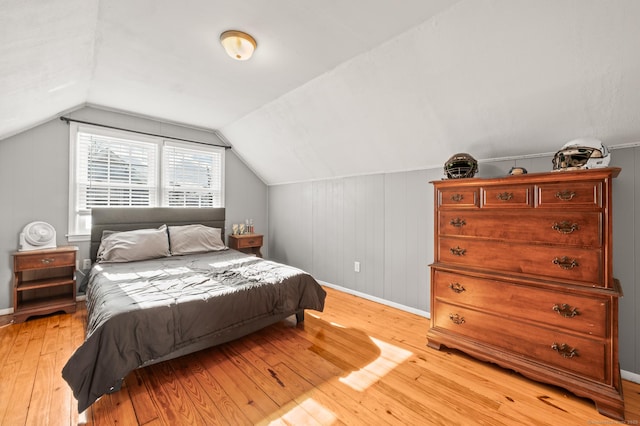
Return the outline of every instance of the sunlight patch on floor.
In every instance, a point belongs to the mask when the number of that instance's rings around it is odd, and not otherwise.
[[[408,359],[413,353],[399,347],[371,337],[372,342],[380,349],[380,355],[374,361],[360,369],[352,372],[347,376],[339,379],[339,381],[349,386],[354,390],[362,392],[392,370],[397,366]]]
[[[297,405],[293,408],[284,414],[278,419],[288,424],[314,424],[329,425],[335,423],[337,420],[337,415],[313,399],[311,398],[306,398],[302,403]],[[272,424],[281,424],[278,422],[272,422]],[[315,422],[311,423],[311,419],[315,420]]]

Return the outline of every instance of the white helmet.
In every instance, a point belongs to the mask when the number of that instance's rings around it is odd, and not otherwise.
[[[572,170],[598,168],[603,168],[608,166],[610,161],[610,154],[608,149],[600,140],[593,138],[579,138],[566,143],[554,156],[553,161],[553,170]]]

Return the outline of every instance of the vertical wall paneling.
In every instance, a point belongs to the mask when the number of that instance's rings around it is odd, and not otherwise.
[[[550,155],[548,156],[538,157],[532,158],[528,158],[516,161],[516,166],[523,167],[530,173],[539,172],[547,172],[553,170],[552,160],[554,155]]]
[[[633,197],[634,202],[633,211],[633,229],[628,231],[627,235],[633,235],[633,246],[632,246],[634,262],[633,279],[626,288],[631,289],[629,305],[625,303],[625,312],[633,312],[634,320],[632,327],[625,327],[625,336],[629,335],[629,351],[634,350],[633,355],[629,354],[629,361],[624,365],[629,365],[631,370],[640,375],[640,316],[637,309],[640,304],[640,262],[638,262],[640,254],[640,240],[636,233],[640,228],[640,173],[635,172],[640,169],[640,148],[633,148],[634,156],[634,164],[632,170],[634,174]]]
[[[489,178],[497,176],[502,176],[507,175],[509,170],[515,165],[515,160],[502,160],[504,161],[484,162],[479,163],[478,168],[478,172],[475,177],[485,178]]]
[[[364,212],[359,199],[363,188],[358,183],[358,178],[347,178],[345,182],[343,193],[344,200],[343,207],[343,222],[342,226],[343,230],[343,257],[342,268],[343,286],[361,293],[369,294],[366,286],[366,282],[362,279],[363,273],[367,270],[369,266],[365,260],[362,250],[363,242],[368,236],[364,234],[363,221],[367,219],[362,216]],[[360,262],[361,268],[361,272],[354,271],[354,262]]]
[[[637,224],[638,201],[636,195],[640,188],[634,167],[637,163],[638,154],[634,155],[634,151],[640,152],[638,148],[628,148],[612,152],[612,159],[622,170],[618,177],[613,180],[613,275],[620,281],[623,291],[623,296],[619,302],[619,360],[624,369],[637,369],[636,360],[637,330],[639,330],[636,317],[637,295],[637,290],[635,282],[637,275],[636,240],[635,231]]]
[[[427,229],[433,223],[428,211],[428,206],[432,200],[427,200],[429,181],[425,172],[414,172],[387,174],[385,178],[385,267],[385,299],[407,306],[414,306],[419,309],[427,311],[428,305],[426,297],[428,293],[428,285],[427,266],[431,260],[426,258],[427,245],[431,243],[425,236]]]
[[[354,251],[351,259],[345,259],[346,263],[345,272],[349,268],[355,279],[355,290],[378,297],[384,298],[384,272],[386,266],[384,260],[384,248],[386,244],[385,230],[385,199],[383,192],[385,176],[381,175],[368,175],[346,179],[347,186],[352,188],[354,206],[350,220],[355,224]],[[354,272],[354,261],[360,261],[360,272]],[[347,203],[351,201],[345,197],[345,214],[348,210]]]
[[[269,221],[269,253],[271,259],[296,266],[309,272],[314,273],[312,261],[312,210],[311,183],[300,183],[269,187],[269,207],[268,211]]]
[[[428,312],[430,288],[428,266],[433,260],[433,188],[428,182],[444,178],[442,168],[426,170],[341,178],[304,184],[278,185],[270,188],[269,206],[270,233],[274,236],[270,251],[277,256],[277,260],[288,261],[311,272],[322,281],[413,309]],[[636,315],[635,306],[640,305],[640,293],[636,278],[639,272],[636,259],[640,243],[634,231],[640,226],[640,175],[634,172],[640,168],[640,148],[627,148],[613,151],[611,165],[622,167],[622,173],[614,181],[614,275],[622,281],[624,296],[620,302],[620,361],[622,369],[640,374],[640,340],[638,336],[640,328],[640,315]],[[481,163],[479,176],[489,177],[506,175],[512,166],[523,166],[531,173],[552,171],[552,154],[537,157]],[[296,206],[296,211],[303,211],[312,219],[313,233],[298,227],[300,222],[286,215],[293,203],[306,203],[306,207]],[[361,273],[353,272],[353,261],[360,261]],[[286,226],[292,236],[282,237],[281,232]],[[296,194],[302,191],[309,195]]]

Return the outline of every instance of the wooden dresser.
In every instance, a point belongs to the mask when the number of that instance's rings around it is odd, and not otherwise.
[[[490,179],[458,179],[433,182],[435,198],[435,260],[431,267],[431,327],[427,334],[429,346],[438,349],[443,345],[461,350],[473,356],[517,371],[530,378],[562,387],[580,396],[592,399],[600,413],[616,419],[625,418],[618,358],[618,298],[622,296],[620,285],[612,276],[612,179],[619,174],[620,168],[599,169],[529,174]]]

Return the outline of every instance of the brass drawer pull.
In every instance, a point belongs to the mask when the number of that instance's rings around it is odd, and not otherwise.
[[[456,218],[450,220],[450,225],[460,228],[466,225],[466,223],[464,219]]]
[[[562,305],[555,304],[552,308],[552,310],[556,312],[563,317],[568,318],[572,318],[579,314],[576,307],[571,308],[568,304],[560,304]]]
[[[458,246],[454,248],[450,248],[450,251],[453,255],[458,256],[462,256],[466,253],[466,249],[462,248],[461,248]]]
[[[508,201],[512,199],[513,199],[513,193],[505,192],[495,195],[498,200],[504,201]]]
[[[455,202],[459,202],[463,200],[463,198],[464,198],[462,194],[456,193],[451,195],[450,199]]]
[[[454,314],[450,313],[449,316],[449,318],[454,324],[461,325],[465,323],[465,319],[458,314]]]
[[[579,265],[576,259],[570,259],[566,256],[564,256],[558,260],[557,256],[553,261],[553,263],[557,265],[561,268],[567,270],[573,269],[574,267],[578,267]]]
[[[575,223],[571,224],[571,223],[567,221],[563,221],[559,223],[554,223],[553,227],[551,228],[555,230],[562,234],[570,234],[575,231],[579,229],[579,227],[577,223]]]
[[[45,264],[47,265],[55,262],[55,258],[43,258],[42,260],[41,258],[41,263]]]
[[[578,355],[577,349],[569,347],[566,343],[559,344],[557,343],[553,343],[550,348],[554,350],[564,358],[570,358],[577,357]]]
[[[465,287],[459,283],[455,282],[449,284],[449,288],[456,293],[458,293],[458,294],[463,292],[466,291]]]
[[[568,191],[560,191],[556,192],[555,197],[563,201],[570,201],[575,197],[576,193],[574,191],[570,191],[566,190]]]

